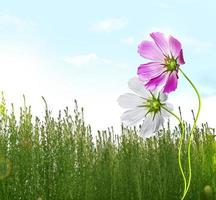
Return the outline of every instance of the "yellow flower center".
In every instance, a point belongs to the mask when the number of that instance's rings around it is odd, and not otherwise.
[[[179,66],[178,61],[177,63],[177,59],[176,59],[172,57],[172,58],[169,57],[165,59],[165,65],[167,69],[167,71],[172,71],[170,72],[177,70],[177,69]]]
[[[147,99],[146,105],[145,105],[148,111],[148,113],[153,112],[153,113],[157,113],[161,108],[161,104],[158,98],[157,100],[155,97],[151,97],[153,98]]]

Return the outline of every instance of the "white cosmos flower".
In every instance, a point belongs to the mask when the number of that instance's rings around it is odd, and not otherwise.
[[[143,83],[140,79],[136,77],[131,79],[128,83],[129,88],[137,94],[129,93],[122,95],[118,98],[118,102],[121,107],[129,109],[122,114],[121,119],[126,125],[133,125],[143,120],[143,124],[142,124],[140,132],[141,136],[145,137],[149,137],[153,135],[160,127],[164,122],[165,118],[168,118],[170,115],[163,107],[171,111],[173,109],[171,104],[166,102],[168,97],[167,95],[161,92],[156,91],[150,91],[146,89]]]

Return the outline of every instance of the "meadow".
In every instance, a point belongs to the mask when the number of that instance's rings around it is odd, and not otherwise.
[[[25,105],[21,108],[19,118],[15,114],[13,105],[11,105],[11,112],[7,111],[7,107],[3,97],[0,104],[0,199],[3,200],[179,200],[183,191],[183,183],[178,164],[178,148],[180,132],[180,128],[176,126],[173,130],[168,124],[154,137],[144,140],[138,136],[136,129],[129,129],[122,126],[122,134],[115,134],[112,128],[105,131],[99,131],[97,133],[92,133],[90,125],[86,124],[83,115],[83,109],[78,107],[76,101],[73,113],[67,108],[60,112],[58,117],[53,117],[51,112],[46,107],[44,118],[33,117],[30,106]],[[208,124],[204,124],[200,127],[196,127],[192,144],[192,180],[191,187],[186,199],[189,200],[195,200],[216,199],[216,151],[215,130],[208,127]],[[187,170],[187,150],[188,134],[190,130],[190,125],[185,122],[185,126],[186,136],[183,143],[183,165],[186,172]]]

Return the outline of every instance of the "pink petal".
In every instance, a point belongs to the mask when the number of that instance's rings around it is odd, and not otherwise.
[[[162,73],[164,71],[165,71],[163,66],[160,63],[156,62],[148,62],[150,63],[142,64],[138,67],[138,69],[137,74],[141,80],[145,81],[146,80],[148,81],[149,80],[156,77]]]
[[[165,56],[166,55],[170,55],[169,44],[168,40],[163,33],[158,32],[154,32],[149,35],[153,38],[153,39],[156,44]]]
[[[163,92],[165,93],[169,93],[176,90],[177,86],[178,78],[177,72],[175,71],[171,73],[168,78],[164,87]]]
[[[173,58],[177,58],[178,57],[180,52],[182,48],[181,44],[177,39],[172,36],[170,36],[169,39],[169,45],[171,54],[175,57]]]
[[[185,64],[184,58],[183,55],[183,51],[181,50],[178,56],[178,63],[182,65]]]
[[[158,49],[157,45],[154,44],[156,43],[149,41],[144,41],[140,43],[138,47],[138,53],[143,57],[147,59],[149,59],[155,61],[162,61],[164,57],[160,50],[161,49]]]
[[[166,81],[167,77],[167,73],[163,73],[158,76],[152,79],[148,82],[145,84],[146,88],[150,90],[154,90],[160,85],[161,85]]]

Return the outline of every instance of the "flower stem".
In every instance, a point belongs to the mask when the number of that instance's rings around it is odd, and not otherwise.
[[[162,106],[162,108],[172,115],[179,121],[181,129],[181,133],[182,132],[179,144],[178,153],[178,162],[181,173],[183,178],[184,184],[184,192],[182,197],[181,200],[183,200],[186,192],[187,187],[187,183],[185,175],[183,169],[181,159],[181,154],[182,146],[185,135],[185,129],[182,121],[175,113],[171,111],[167,108],[164,106]]]
[[[191,85],[195,91],[197,95],[198,99],[198,109],[194,122],[193,126],[191,130],[188,144],[188,163],[189,173],[188,184],[185,192],[183,198],[185,197],[189,189],[191,182],[192,173],[191,164],[191,145],[193,137],[194,131],[196,127],[197,122],[200,114],[202,102],[201,101],[201,97],[197,89],[190,79],[187,76],[183,71],[179,68],[180,71],[183,75],[188,81]]]

